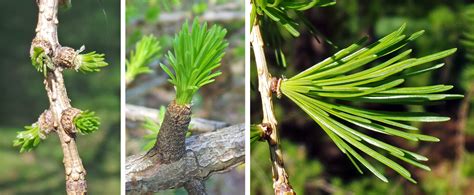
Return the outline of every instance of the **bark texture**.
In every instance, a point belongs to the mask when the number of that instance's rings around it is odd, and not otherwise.
[[[189,137],[186,141],[186,153],[178,160],[168,164],[164,164],[156,163],[155,158],[149,156],[144,153],[127,157],[125,165],[126,183],[126,193],[139,194],[150,192],[156,192],[162,190],[183,187],[186,185],[192,185],[196,180],[201,181],[206,179],[213,174],[229,170],[245,161],[245,138],[244,134],[245,124],[239,124],[214,131]]]
[[[185,188],[189,195],[205,195],[207,194],[205,189],[205,185],[204,185],[203,181],[195,179],[191,179],[191,180],[184,184],[184,188]]]
[[[159,110],[135,105],[127,104],[125,110],[126,119],[132,121],[136,121],[143,122],[147,119],[150,119],[157,123],[161,123],[158,119]],[[229,124],[224,122],[219,121],[215,121],[201,118],[197,118],[193,117],[190,122],[189,131],[201,133],[213,131],[229,126]],[[128,122],[127,120],[127,124],[129,124]]]
[[[53,130],[58,134],[63,152],[63,163],[65,168],[66,184],[66,190],[67,194],[86,194],[87,190],[86,175],[86,171],[83,166],[76,145],[75,135],[66,133],[60,122],[62,112],[67,109],[71,108],[70,100],[67,95],[62,73],[62,67],[54,65],[53,69],[48,69],[44,82],[50,105],[49,111],[51,112],[53,123]],[[32,42],[32,49],[38,46],[43,48],[48,56],[52,59],[57,55],[61,55],[59,49],[61,46],[58,41],[57,33],[58,17],[57,19],[58,4],[58,0],[36,0],[39,9],[38,20],[36,30],[36,35]]]
[[[188,129],[189,124],[191,120],[191,107],[188,105],[178,105],[173,100],[168,106],[155,143],[154,147],[149,151],[147,152],[147,156],[155,158],[157,163],[164,164],[168,164],[175,161],[179,160],[185,153],[185,145],[186,133]]]

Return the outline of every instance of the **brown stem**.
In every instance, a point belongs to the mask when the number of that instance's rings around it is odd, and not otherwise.
[[[62,72],[62,68],[58,66],[54,66],[53,70],[48,70],[44,83],[50,104],[50,110],[52,114],[54,128],[58,135],[63,152],[63,163],[65,168],[66,184],[66,190],[67,194],[87,194],[87,185],[85,177],[86,173],[76,147],[75,138],[74,134],[67,134],[60,124],[61,113],[65,110],[71,107],[64,83]],[[49,48],[45,48],[49,57],[52,58],[58,54],[58,49],[61,47],[58,41],[57,32],[58,17],[57,19],[58,4],[58,0],[37,0],[39,10],[38,19],[38,23],[36,29],[36,36],[34,40],[40,40],[43,42],[49,43]],[[32,47],[34,47],[35,41],[32,42]]]
[[[179,160],[185,153],[185,136],[188,129],[189,124],[191,120],[191,107],[188,105],[178,105],[173,100],[168,106],[162,123],[158,134],[156,140],[154,147],[147,153],[150,157],[154,157],[156,161],[162,164],[168,164],[175,161]]]
[[[180,160],[185,154],[186,144],[185,146],[186,135],[191,119],[191,109],[190,105],[177,105],[174,100],[168,106],[155,143],[154,147],[147,152],[147,156],[154,158],[156,163],[163,164],[168,164]],[[204,185],[201,180],[196,179],[192,179],[183,185],[188,192],[188,193],[193,195],[206,194]]]
[[[265,58],[265,55],[263,47],[264,45],[259,26],[257,23],[253,25],[250,40],[254,52],[255,60],[258,73],[258,88],[260,93],[262,105],[263,115],[262,126],[266,127],[267,131],[271,131],[266,138],[269,145],[271,162],[272,162],[273,180],[273,186],[275,194],[296,194],[289,183],[288,176],[284,167],[282,152],[279,145],[279,140],[277,128],[277,121],[274,115],[272,100],[272,84],[274,80],[268,70]]]
[[[125,109],[125,114],[127,121],[127,125],[133,122],[144,122],[148,119],[150,119],[157,123],[161,123],[157,116],[158,116],[160,111],[156,109],[139,106],[130,104],[126,104]],[[213,131],[229,126],[229,124],[225,122],[205,119],[202,118],[192,117],[190,123],[188,130],[194,133],[203,133]]]

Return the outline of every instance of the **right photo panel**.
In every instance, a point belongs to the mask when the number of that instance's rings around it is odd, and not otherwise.
[[[474,87],[474,4],[464,1],[385,1],[344,1],[324,0],[306,1],[248,0],[250,53],[250,107],[251,111],[250,138],[250,193],[258,195],[327,194],[474,194],[474,120],[472,110]]]
[[[125,177],[124,186],[127,194],[222,194],[239,195],[244,193],[245,181],[245,54],[244,2],[237,0],[202,1],[160,0],[126,0],[126,103],[125,107],[126,129],[126,143]]]

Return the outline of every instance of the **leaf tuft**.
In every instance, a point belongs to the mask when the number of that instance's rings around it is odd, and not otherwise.
[[[20,148],[20,153],[26,152],[30,151],[35,148],[40,144],[41,140],[41,139],[45,137],[42,133],[39,127],[35,122],[33,125],[29,126],[24,126],[25,130],[17,132],[17,134],[16,138],[13,142],[13,146],[15,147],[19,146]]]
[[[225,29],[219,26],[215,25],[208,29],[206,22],[201,26],[196,18],[190,28],[187,20],[183,25],[181,31],[176,35],[173,41],[173,52],[168,52],[167,58],[170,65],[170,68],[161,63],[162,68],[170,77],[169,81],[176,87],[176,103],[181,105],[190,104],[193,96],[201,87],[214,81],[214,78],[221,74],[213,70],[220,66],[222,57],[224,56],[224,51],[228,45],[224,38],[227,32]]]
[[[78,132],[79,132],[84,135],[92,133],[99,129],[100,123],[100,119],[94,114],[96,113],[86,110],[75,116],[73,120],[75,126]]]
[[[415,141],[439,142],[439,138],[410,131],[419,129],[408,122],[440,122],[449,120],[449,118],[426,112],[393,112],[373,110],[335,103],[334,99],[349,102],[366,102],[386,104],[409,104],[422,105],[427,103],[464,97],[460,95],[442,93],[453,88],[449,85],[437,85],[417,87],[402,87],[405,79],[424,72],[433,70],[442,66],[429,66],[430,63],[440,60],[454,53],[456,48],[451,49],[418,58],[409,58],[410,50],[405,51],[398,54],[393,54],[421,35],[423,31],[417,32],[410,36],[403,35],[405,25],[374,43],[366,46],[364,39],[341,50],[332,56],[298,74],[291,78],[282,81],[281,86],[282,93],[294,102],[314,120],[349,158],[359,170],[356,160],[363,165],[383,181],[387,182],[386,178],[358,153],[362,152],[394,170],[411,182],[416,183],[408,170],[393,160],[383,155],[383,150],[392,156],[415,166],[430,171],[429,167],[419,162],[428,160],[424,156],[411,152],[369,136],[370,131],[391,136],[395,136]],[[383,57],[392,54],[392,57],[373,66],[368,65]]]
[[[130,60],[126,60],[126,81],[129,82],[133,81],[137,75],[148,73],[152,71],[148,65],[154,61],[161,52],[161,48],[158,40],[154,35],[149,35],[144,37],[135,45],[135,51],[132,51],[130,55]]]
[[[99,54],[94,51],[84,54],[79,54],[77,57],[76,70],[78,70],[84,73],[91,72],[99,72],[101,68],[102,68],[109,65],[106,61],[105,63],[104,54]]]

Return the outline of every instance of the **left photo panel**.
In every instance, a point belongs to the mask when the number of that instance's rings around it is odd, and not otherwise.
[[[120,194],[120,23],[120,3],[116,1],[86,0],[82,1],[57,0],[39,0],[35,1],[2,1],[0,41],[4,45],[0,49],[0,87],[3,91],[0,101],[0,146],[0,194]]]

